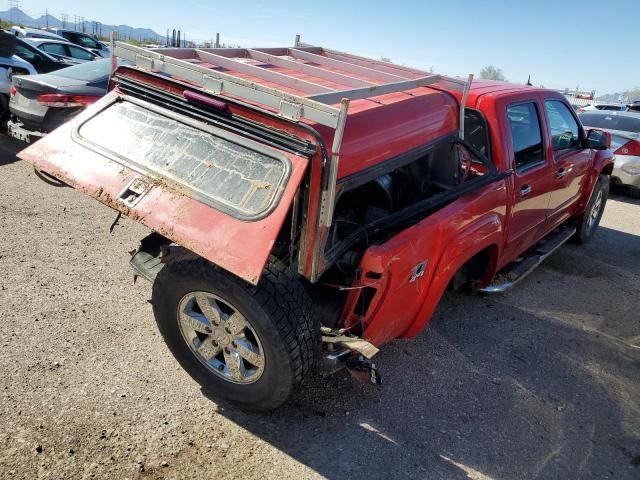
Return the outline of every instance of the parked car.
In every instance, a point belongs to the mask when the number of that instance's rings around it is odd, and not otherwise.
[[[640,100],[637,100],[628,105],[627,111],[640,113]]]
[[[322,48],[189,51],[165,49],[148,50],[117,42],[114,54],[138,64],[116,70],[113,91],[73,120],[18,154],[24,161],[155,231],[143,240],[131,260],[135,273],[153,282],[152,305],[159,329],[176,359],[207,391],[247,408],[269,410],[283,403],[303,378],[318,368],[327,374],[345,366],[377,384],[379,377],[371,360],[379,346],[394,339],[416,337],[429,322],[446,288],[470,288],[487,293],[502,292],[514,285],[571,237],[581,244],[593,238],[605,207],[613,161],[609,134],[596,129],[586,132],[564,96],[555,91],[498,82],[468,82]],[[269,68],[254,66],[247,59],[269,64]]]
[[[12,35],[0,30],[0,124],[4,129],[4,124],[8,114],[8,110],[9,96],[12,84],[13,77],[17,75],[27,75],[36,73],[34,67],[28,62],[15,55],[16,45],[16,38]]]
[[[11,31],[16,37],[21,38],[35,38],[56,40],[60,40],[64,41],[64,38],[54,33],[45,30],[27,27],[19,26],[11,26]]]
[[[586,127],[598,128],[611,134],[612,141],[611,145],[616,157],[611,179],[613,183],[625,186],[632,197],[640,198],[640,112],[610,112],[596,111],[581,114],[580,119]]]
[[[91,51],[82,47],[73,44],[64,40],[57,40],[30,38],[24,40],[31,45],[47,53],[55,58],[57,58],[73,64],[83,63],[88,61],[92,61],[100,57]]]
[[[20,38],[16,38],[15,54],[24,60],[30,63],[38,74],[47,73],[67,67],[72,64],[62,59],[55,58],[43,51],[33,46],[26,41]]]
[[[594,104],[590,104],[579,108],[576,110],[580,113],[590,111],[604,110],[609,111],[624,111],[627,109],[627,105],[619,103],[598,103]]]
[[[111,55],[107,46],[98,40],[95,36],[84,33],[66,29],[56,28],[48,28],[47,31],[54,33],[74,44],[78,45],[91,51],[97,55],[105,58]]]
[[[8,123],[9,134],[16,138],[30,143],[61,125],[106,94],[110,65],[110,59],[102,59],[73,66],[47,74],[15,78],[9,105],[12,116]]]

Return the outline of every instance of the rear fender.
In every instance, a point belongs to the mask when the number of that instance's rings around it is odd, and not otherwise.
[[[484,250],[489,249],[490,254],[485,274],[482,283],[489,283],[495,274],[497,263],[503,242],[503,227],[500,217],[495,214],[490,214],[478,220],[457,235],[454,241],[447,246],[441,256],[421,308],[411,324],[401,336],[403,338],[409,338],[417,336],[426,326],[430,321],[447,287],[457,272],[472,258]]]
[[[369,248],[360,265],[361,276],[347,299],[343,313],[344,328],[352,329],[360,324],[364,326],[364,337],[376,346],[398,337],[411,337],[417,335],[428,322],[450,280],[462,265],[479,252],[491,246],[502,245],[503,237],[502,223],[498,214],[492,213],[470,222],[463,230],[449,229],[449,224],[428,219],[406,231],[384,244]],[[493,257],[489,262],[489,271],[484,280],[489,282],[495,272],[498,249],[495,248]]]

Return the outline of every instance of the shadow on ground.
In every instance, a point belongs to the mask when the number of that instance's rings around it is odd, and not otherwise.
[[[513,296],[484,298],[451,293],[446,295],[428,330],[415,340],[397,341],[384,347],[376,360],[384,376],[381,390],[354,382],[344,373],[309,384],[285,407],[268,416],[243,413],[231,407],[220,406],[220,413],[327,478],[466,478],[483,479],[534,478],[567,479],[640,478],[640,350],[615,334],[617,328],[640,335],[637,314],[622,315],[623,310],[603,310],[603,322],[593,327],[572,321],[576,314],[584,314],[585,307],[570,294],[575,277],[575,288],[588,281],[594,265],[585,258],[596,258],[600,274],[615,275],[623,265],[628,276],[617,283],[639,282],[640,256],[624,260],[640,243],[637,237],[603,227],[600,239],[588,247],[564,247],[564,255],[557,254],[543,270],[526,280]],[[562,270],[565,277],[555,285],[568,285],[566,292],[545,292],[545,278]],[[602,334],[597,327],[608,328],[608,321],[617,325]],[[561,312],[556,319],[548,310]],[[608,294],[603,301],[616,301]]]
[[[428,332],[415,341],[399,341],[383,350],[378,361],[385,376],[382,389],[362,386],[341,375],[308,385],[288,406],[269,416],[246,414],[231,408],[221,408],[220,413],[324,476],[331,478],[467,478],[467,474],[485,475],[489,478],[637,478],[640,473],[640,444],[637,395],[630,404],[623,390],[637,383],[640,355],[614,342],[603,341],[592,334],[546,321],[506,305],[448,296],[442,306],[445,311],[459,301],[475,303],[476,318],[437,316]]]
[[[28,145],[10,137],[4,133],[0,133],[0,166],[7,165],[15,162],[20,160],[16,156],[16,154]]]
[[[624,186],[613,186],[612,184],[610,192],[610,198],[621,202],[628,203],[634,205],[640,205],[640,198],[634,198],[628,191]]]

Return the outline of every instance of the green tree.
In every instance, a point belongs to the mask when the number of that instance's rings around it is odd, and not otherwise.
[[[496,67],[492,65],[490,65],[483,68],[480,73],[480,78],[482,79],[491,80],[506,81],[506,80],[501,69]]]

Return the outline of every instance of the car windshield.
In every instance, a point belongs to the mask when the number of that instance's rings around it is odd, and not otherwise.
[[[640,115],[637,116],[600,114],[594,113],[583,113],[580,118],[584,126],[629,132],[638,133],[640,132]]]
[[[94,81],[108,77],[110,68],[110,59],[106,58],[99,60],[93,61],[76,65],[56,71],[54,74],[61,77],[87,81]]]

